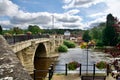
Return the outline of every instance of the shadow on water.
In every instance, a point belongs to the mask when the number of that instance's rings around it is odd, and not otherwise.
[[[44,80],[42,79],[47,78],[48,69],[53,62],[54,64],[54,59],[52,58],[39,58],[35,57],[34,62],[34,67],[36,70],[35,74],[36,78],[36,79],[34,80]],[[34,74],[32,74],[31,75],[34,79]],[[38,76],[40,78],[37,79]],[[39,70],[41,71],[36,71]]]

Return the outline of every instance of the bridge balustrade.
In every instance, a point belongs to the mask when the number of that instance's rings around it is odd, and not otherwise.
[[[8,44],[15,44],[17,42],[26,41],[27,40],[41,38],[49,38],[49,35],[44,35],[46,34],[42,35],[37,34],[35,35],[17,35],[9,36],[5,36],[3,37],[7,40]]]

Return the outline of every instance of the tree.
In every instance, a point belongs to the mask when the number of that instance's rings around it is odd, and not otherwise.
[[[101,33],[100,30],[96,29],[98,28],[93,28],[90,33],[91,33],[91,35],[92,39],[97,40],[99,39],[100,41],[101,37]]]
[[[1,25],[0,26],[0,34],[2,34],[2,30],[3,32]]]
[[[23,34],[25,32],[23,30],[18,27],[13,27],[12,32],[13,30],[13,34]]]
[[[29,31],[33,33],[31,34],[37,34],[43,31],[38,27],[40,26],[34,25],[29,25],[28,30]]]
[[[87,31],[89,30],[85,31],[82,37],[82,38],[85,42],[89,42],[91,39],[90,34],[89,36],[89,31]]]
[[[117,44],[118,40],[118,35],[116,31],[115,30],[114,26],[113,25],[115,24],[114,17],[113,18],[112,14],[108,14],[107,17],[106,26],[104,30],[103,31],[103,36],[102,40],[104,45],[109,46],[115,46]]]

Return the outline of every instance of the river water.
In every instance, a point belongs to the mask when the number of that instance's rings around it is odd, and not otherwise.
[[[65,64],[73,61],[76,61],[82,64],[83,65],[85,66],[82,66],[82,73],[85,73],[87,68],[88,70],[88,72],[91,73],[93,72],[93,66],[88,66],[88,69],[86,65],[87,65],[87,57],[88,59],[88,65],[92,65],[98,62],[99,61],[103,60],[106,61],[109,59],[104,56],[102,52],[93,52],[92,50],[88,50],[88,58],[87,55],[87,50],[86,49],[76,48],[71,48],[73,49],[68,49],[70,50],[66,53],[60,53],[60,55],[58,59],[58,63],[56,65],[55,72],[58,73],[65,73]],[[79,68],[75,71],[69,71],[69,73],[78,73],[79,72]],[[96,72],[99,73],[105,73],[105,71],[99,71],[96,67]],[[102,56],[102,58],[101,58],[98,56],[99,55]],[[97,56],[96,54],[97,54],[99,54]]]
[[[34,62],[34,66],[36,70],[35,74],[36,78],[35,80],[43,80],[45,78],[49,78],[47,77],[48,69],[53,62],[54,62],[53,59],[47,58],[35,58]],[[34,79],[34,74],[32,74],[31,75]]]
[[[57,60],[55,67],[55,73],[65,73],[65,64],[70,62],[72,61],[76,61],[82,64],[83,65],[87,65],[87,50],[85,49],[76,48],[72,48],[70,49],[69,49],[67,53],[58,53],[60,54]],[[88,65],[92,65],[97,62],[102,60],[107,61],[109,61],[109,58],[104,56],[107,56],[105,55],[101,52],[93,52],[92,50],[88,50]],[[35,62],[34,64],[36,69],[43,70],[48,70],[48,69],[53,62],[55,63],[51,57],[51,59],[47,58],[49,59],[44,58],[46,59],[42,58],[35,58]],[[43,76],[41,77],[45,77],[47,76],[47,72],[45,71],[43,72],[36,72],[36,76],[40,77]],[[89,73],[93,73],[93,66],[88,66],[88,71]],[[78,70],[72,71],[68,71],[68,73],[79,73],[79,68],[76,69]],[[87,68],[86,66],[82,66],[82,73],[86,73],[86,68]],[[95,71],[98,73],[105,73],[105,71]],[[41,79],[35,79],[38,80],[43,80]],[[96,70],[98,70],[97,67]]]

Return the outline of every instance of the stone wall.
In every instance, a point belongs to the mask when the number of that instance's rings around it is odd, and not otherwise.
[[[21,64],[15,53],[11,50],[5,39],[0,35],[0,80],[32,80],[32,78],[31,77],[25,69]]]

